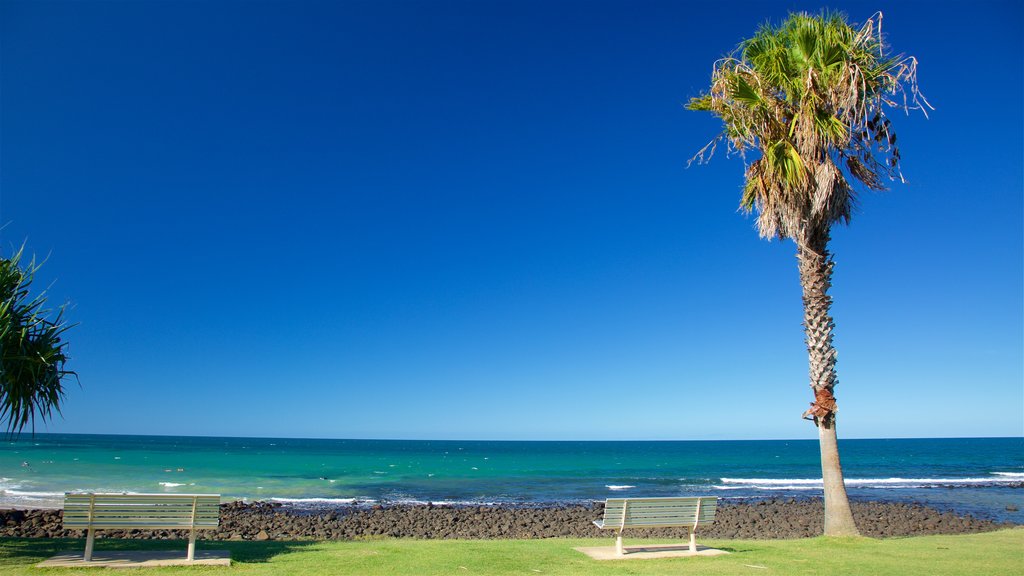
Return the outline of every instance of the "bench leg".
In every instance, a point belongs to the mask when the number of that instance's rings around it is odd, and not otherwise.
[[[696,553],[697,549],[695,541],[695,531],[691,530],[689,532],[689,549],[691,553]]]
[[[615,549],[616,547],[616,553],[619,557],[624,555],[623,547],[622,538],[621,532],[617,535]]]
[[[189,537],[187,553],[187,561],[193,561],[194,559],[195,546],[196,536],[195,530],[192,530]]]
[[[84,555],[84,561],[88,562],[92,560],[94,544],[94,528],[89,527],[87,533],[87,537]]]

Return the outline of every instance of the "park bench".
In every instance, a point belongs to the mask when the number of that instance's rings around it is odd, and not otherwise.
[[[65,493],[63,523],[65,529],[87,529],[87,536],[84,561],[92,561],[95,529],[140,529],[144,530],[173,529],[189,530],[187,561],[194,561],[196,531],[202,529],[216,529],[219,523],[219,512],[220,496],[216,494],[115,494]]]
[[[698,526],[711,524],[715,517],[718,497],[657,497],[655,498],[611,498],[606,500],[603,519],[594,521],[597,528],[618,530],[616,541],[616,555],[623,555],[622,532],[625,528],[687,527],[689,535],[689,548],[691,553],[696,553],[695,532]]]

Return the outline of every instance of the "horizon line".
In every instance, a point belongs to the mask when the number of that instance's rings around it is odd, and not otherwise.
[[[19,434],[7,434],[7,442],[14,442],[29,440],[39,435],[104,436],[119,437],[117,436],[164,438],[242,439],[263,440],[312,440],[337,441],[418,442],[515,442],[519,443],[530,442],[542,443],[555,442],[614,442],[618,443],[645,442],[760,442],[797,441],[818,442],[817,438],[744,438],[662,439],[480,439],[458,438],[379,438],[357,437],[341,438],[329,437],[279,436],[230,436],[191,434],[94,433],[88,432],[35,432],[23,435]],[[1024,439],[1024,434],[1017,436],[937,436],[915,437],[905,436],[887,437],[860,437],[838,438],[840,442],[847,440],[945,440],[968,439]]]

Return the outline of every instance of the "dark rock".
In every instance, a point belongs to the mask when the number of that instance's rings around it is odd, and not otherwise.
[[[492,507],[457,507],[446,505],[351,506],[322,511],[292,510],[275,504],[232,502],[221,506],[221,526],[216,530],[202,531],[198,537],[210,540],[351,539],[377,535],[408,538],[437,539],[484,539],[580,537],[613,538],[612,531],[599,531],[591,522],[603,515],[603,504],[540,508]],[[752,502],[721,502],[715,523],[701,530],[698,537],[709,538],[762,539],[815,537],[822,533],[823,505],[821,499],[775,499]],[[894,537],[927,534],[958,534],[1002,529],[1012,525],[930,509],[920,505],[876,502],[853,502],[852,507],[856,522],[863,535],[871,537]],[[0,511],[0,537],[82,538],[83,530],[63,530],[60,510],[32,510],[28,511]],[[106,538],[159,539],[187,539],[187,531],[100,530],[96,536]],[[686,529],[631,530],[629,536],[686,539]]]

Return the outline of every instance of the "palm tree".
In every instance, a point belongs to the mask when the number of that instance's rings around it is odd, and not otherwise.
[[[884,111],[891,106],[925,111],[929,104],[917,90],[915,58],[889,55],[881,37],[881,12],[856,29],[839,14],[810,15],[797,12],[777,27],[764,25],[729,56],[715,63],[709,92],[688,102],[688,109],[710,112],[724,120],[724,133],[703,148],[694,159],[708,161],[720,141],[746,158],[747,151],[757,151],[756,158],[746,164],[741,209],[757,213],[757,227],[761,237],[795,240],[803,295],[804,323],[814,401],[803,415],[818,427],[825,500],[824,534],[829,535],[858,535],[845,490],[837,445],[836,426],[837,404],[832,392],[837,382],[830,289],[834,263],[828,249],[831,225],[849,222],[856,203],[855,185],[870,190],[884,190],[884,179],[901,179],[896,134]]]
[[[63,306],[53,310],[45,308],[45,292],[31,297],[30,287],[38,266],[34,260],[23,269],[20,264],[22,249],[9,258],[0,258],[0,425],[5,426],[9,435],[15,435],[30,424],[33,432],[37,415],[44,420],[49,419],[55,410],[59,413],[64,396],[63,382],[66,377],[75,376],[74,372],[65,369],[67,343],[63,338],[64,333],[70,326],[63,321]]]

